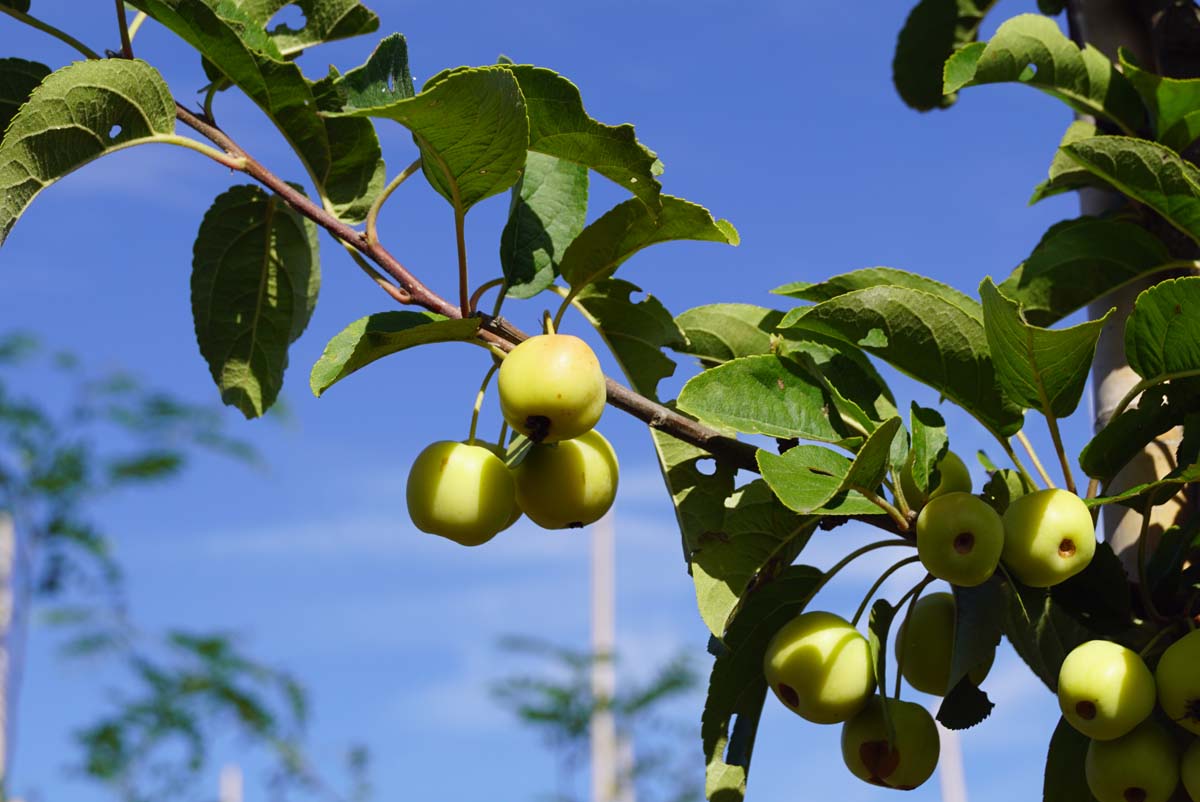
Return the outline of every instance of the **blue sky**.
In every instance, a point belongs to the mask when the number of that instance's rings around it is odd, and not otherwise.
[[[350,321],[390,306],[324,235],[322,296],[309,329],[292,350],[284,422],[228,420],[265,455],[263,470],[206,458],[171,486],[109,499],[96,511],[128,569],[133,616],[148,627],[228,628],[242,634],[256,655],[297,672],[313,694],[312,748],[327,763],[350,741],[370,746],[378,800],[525,800],[554,787],[552,758],[488,699],[487,684],[514,669],[494,648],[499,636],[517,631],[582,646],[587,640],[587,539],[581,532],[542,532],[523,521],[484,549],[466,550],[419,533],[407,521],[402,493],[408,464],[431,439],[463,438],[486,353],[454,345],[434,346],[387,360],[314,399],[306,375],[327,340]],[[903,107],[890,84],[892,48],[908,4],[879,4],[853,11],[843,2],[544,2],[412,4],[375,0],[384,33],[405,33],[417,82],[446,67],[494,62],[498,54],[556,69],[577,82],[592,116],[609,123],[630,121],[665,163],[664,188],[733,221],[743,236],[739,249],[692,243],[662,245],[633,258],[619,274],[660,298],[674,312],[718,300],[773,304],[770,287],[876,265],[915,269],[972,293],[985,274],[1003,278],[1030,250],[1049,223],[1077,214],[1071,196],[1025,207],[1071,117],[1065,107],[1022,86],[969,90],[953,111],[922,116]],[[39,197],[0,252],[0,324],[30,331],[97,366],[126,368],[193,401],[218,401],[193,337],[188,291],[192,237],[209,202],[239,177],[192,153],[163,146],[126,151],[88,166]],[[643,675],[678,650],[690,651],[703,672],[709,660],[669,507],[643,427],[611,408],[599,426],[616,446],[624,469],[618,503],[618,641],[629,674]],[[108,798],[63,770],[72,755],[71,730],[100,709],[111,687],[87,665],[61,663],[36,631],[23,693],[14,791],[75,802]],[[1037,798],[1044,750],[1057,715],[1055,703],[1005,646],[985,686],[998,706],[992,717],[963,738],[972,801]],[[757,746],[749,798],[755,802],[836,797],[847,802],[888,798],[889,793],[860,783],[841,768],[837,729],[806,724],[769,699]],[[443,294],[453,294],[453,228],[449,206],[418,180],[393,195],[381,219],[381,234],[402,261]],[[217,118],[247,149],[288,178],[303,179],[275,132],[250,105],[229,92],[217,100]],[[152,22],[138,36],[135,50],[161,70],[179,99],[204,84],[197,57]],[[109,4],[35,0],[34,11],[100,49],[117,45]],[[475,279],[493,275],[507,198],[495,198],[471,212],[468,246]],[[0,18],[0,55],[32,57],[59,66],[75,57],[65,46]],[[373,43],[364,38],[317,49],[300,60],[310,77],[364,61]],[[824,592],[817,604],[849,614],[880,564],[866,560]],[[826,566],[870,534],[847,527],[817,536],[803,560]],[[381,128],[392,175],[415,156],[408,136],[386,122]],[[956,450],[965,455],[986,444],[968,418],[946,409]],[[593,217],[623,197],[599,177],[593,179]],[[524,328],[533,328],[544,301],[508,308]],[[1034,3],[1001,2],[988,29]],[[935,404],[932,395],[897,380],[897,395]],[[1065,430],[1077,446],[1086,435],[1085,409]],[[699,721],[699,694],[676,709],[683,721]],[[254,758],[249,759],[248,799],[262,799]],[[222,743],[215,763],[242,758],[239,743]],[[916,578],[904,572],[884,589],[894,598]],[[667,387],[675,391],[694,369],[683,363]],[[498,428],[498,412],[487,407],[482,431]],[[909,799],[938,799],[935,781]],[[583,335],[582,322],[568,315],[566,329]]]

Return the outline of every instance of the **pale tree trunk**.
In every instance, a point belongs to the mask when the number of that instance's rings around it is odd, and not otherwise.
[[[613,657],[615,642],[615,544],[613,520],[610,512],[592,527],[591,591],[592,635],[592,690],[594,701],[604,706],[594,710],[590,724],[591,760],[591,802],[617,802],[623,784],[619,769],[619,749],[615,718],[610,704],[615,695],[616,681]]]
[[[9,730],[12,718],[9,708],[10,696],[9,684],[12,640],[11,635],[14,610],[14,572],[16,539],[14,522],[8,513],[0,511],[0,799],[7,799],[10,746]]]
[[[1200,26],[1193,3],[1168,0],[1074,0],[1067,6],[1073,35],[1079,41],[1089,43],[1115,60],[1119,46],[1128,50],[1146,67],[1171,77],[1200,77]],[[1089,306],[1089,317],[1096,319],[1115,306],[1117,310],[1101,335],[1092,372],[1094,424],[1096,431],[1106,425],[1119,402],[1140,378],[1129,368],[1124,351],[1124,325],[1139,293],[1167,276],[1161,275],[1117,290]],[[1183,433],[1178,428],[1159,437],[1115,478],[1109,490],[1115,492],[1160,477],[1175,468],[1175,455]],[[1137,512],[1112,504],[1103,513],[1103,534],[1119,556],[1132,578],[1137,578],[1136,547],[1143,519]],[[1185,490],[1171,502],[1154,508],[1150,522],[1148,546],[1153,548],[1159,535],[1177,521],[1186,507],[1195,503],[1194,492]],[[1081,212],[1090,215],[1104,214],[1124,202],[1119,194],[1094,190],[1084,190],[1080,195]],[[1159,233],[1179,258],[1195,258],[1196,246],[1165,225]]]

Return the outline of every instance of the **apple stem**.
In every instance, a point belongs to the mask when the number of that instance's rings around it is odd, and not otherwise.
[[[915,562],[919,562],[919,557],[915,555],[904,559],[894,564],[881,574],[867,592],[859,606],[852,620],[852,625],[857,626],[870,601],[881,586],[890,576],[900,569]]]
[[[1022,462],[1014,449],[1009,439],[997,436],[998,440],[1009,457],[1022,479],[1027,491],[1032,492],[1041,488],[1039,486]]]
[[[896,607],[902,607],[907,599],[908,606],[901,628],[907,628],[916,603],[927,586],[933,582],[935,578],[929,573],[899,600]],[[906,642],[901,640],[897,653],[893,698],[898,701],[901,697],[901,688],[902,670],[906,649]]]
[[[1176,623],[1172,622],[1155,634],[1150,640],[1138,653],[1140,657],[1145,658],[1153,649],[1156,644],[1165,637],[1173,632],[1177,627]]]
[[[1063,443],[1057,420],[1054,415],[1047,413],[1045,417],[1049,431],[1061,464],[1066,489],[1073,494],[1077,494],[1077,489],[1070,465],[1070,461]]]
[[[557,332],[559,321],[557,318],[552,318],[550,313],[547,309],[543,314],[543,329],[545,334],[549,335],[553,335]]]
[[[477,311],[480,299],[485,292],[491,288],[499,286],[503,287],[506,283],[506,278],[500,277],[488,281],[480,285],[472,294],[469,300],[469,306],[472,312]],[[492,316],[495,317],[497,313],[495,311]],[[503,297],[503,289],[500,296]]]
[[[487,388],[493,375],[498,369],[500,362],[494,362],[486,373],[477,393],[473,409],[467,444],[471,446],[475,444],[478,420]]]
[[[866,488],[855,485],[849,488],[861,494],[869,501],[882,509],[896,524],[901,533],[906,533],[912,528],[907,516],[898,509],[876,493]]]
[[[1050,488],[1056,488],[1055,484],[1044,467],[1031,442],[1022,430],[1015,435],[1028,454],[1033,464],[1035,469],[1041,477],[1046,486]]]
[[[422,160],[418,157],[391,181],[374,201],[368,211],[365,223],[365,238],[368,243],[375,244],[379,242],[377,224],[378,217],[383,205],[393,192],[412,175],[422,167]]]

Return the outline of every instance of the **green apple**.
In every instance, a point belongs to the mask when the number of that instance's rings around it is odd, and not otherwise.
[[[1004,528],[999,515],[989,504],[966,492],[952,492],[930,500],[918,516],[916,527],[918,555],[929,574],[958,586],[969,587],[981,584],[991,577],[999,561],[1004,544]]]
[[[1160,658],[1156,671],[1159,703],[1166,715],[1182,727],[1195,734],[1200,735],[1200,630],[1192,630],[1169,647]]]
[[[501,411],[510,425],[536,443],[551,443],[578,437],[593,428],[600,418],[606,403],[606,383],[600,364],[591,348],[582,340],[571,335],[551,334],[531,337],[517,345],[502,361],[497,380]]]
[[[829,724],[845,721],[864,707],[875,689],[875,681],[868,642],[848,621],[832,613],[816,611],[801,614],[780,628],[770,641],[764,654],[763,665],[766,680],[779,699],[792,711],[814,723]]]
[[[841,746],[844,762],[853,774],[863,780],[873,784],[896,789],[911,790],[927,781],[936,767],[940,753],[940,738],[933,717],[921,706],[911,702],[888,700],[889,712],[894,726],[895,742],[889,745],[881,698],[874,695],[864,709],[844,724],[841,736]]]
[[[969,471],[963,460],[953,452],[948,450],[936,464],[938,480],[929,493],[922,492],[915,483],[912,472],[916,453],[911,452],[900,474],[901,486],[906,501],[914,508],[920,507],[930,499],[953,492],[971,492],[972,483]]]
[[[1060,489],[1046,489],[1023,496],[1011,502],[1003,517],[1005,534],[1002,561],[1019,581],[1032,587],[1048,587],[1058,584],[1085,569],[1091,561],[1096,547],[1095,526],[1089,510],[1082,500],[1073,494]]]
[[[1192,742],[1185,752],[1181,761],[1180,772],[1182,783],[1193,802],[1200,802],[1200,738]]]
[[[422,531],[444,537],[467,546],[481,545],[511,524],[516,506],[516,488],[512,474],[502,461],[488,448],[451,441],[439,441],[428,446],[419,454],[409,473],[406,493],[408,510],[413,523]]]
[[[1092,640],[1079,645],[1067,655],[1060,668],[1057,693],[1062,714],[1075,729],[1094,740],[1111,740],[1125,735],[1149,716],[1155,705],[1156,692],[1154,676],[1138,654],[1119,644],[1103,640]]]
[[[946,591],[921,596],[899,628],[895,641],[895,654],[905,680],[915,689],[925,693],[942,696],[949,691],[955,632],[956,606],[954,596]],[[982,664],[968,673],[970,678],[978,687],[988,674],[995,655],[994,648]]]
[[[1085,757],[1085,774],[1088,787],[1099,802],[1167,802],[1179,784],[1179,757],[1173,741],[1166,731],[1151,718],[1122,737],[1111,740],[1091,740]]]
[[[555,443],[533,445],[515,469],[517,502],[521,510],[538,525],[548,529],[574,528],[584,526],[599,520],[610,508],[617,492],[619,469],[616,454],[607,440],[597,430],[591,430],[576,438]]]

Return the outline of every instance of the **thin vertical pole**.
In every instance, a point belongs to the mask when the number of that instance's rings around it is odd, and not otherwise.
[[[592,641],[592,692],[598,706],[592,716],[590,728],[591,750],[591,802],[616,802],[621,782],[618,771],[618,748],[615,718],[609,704],[615,695],[616,681],[613,657],[615,638],[615,544],[613,521],[610,513],[592,527],[591,583]]]

